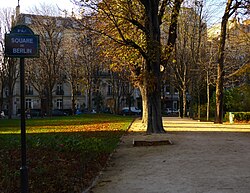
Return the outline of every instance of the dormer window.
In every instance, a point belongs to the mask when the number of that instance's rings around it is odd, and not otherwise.
[[[32,19],[30,17],[26,16],[25,17],[25,24],[31,24],[32,23]]]

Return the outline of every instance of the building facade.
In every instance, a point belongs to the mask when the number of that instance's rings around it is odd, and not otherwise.
[[[94,59],[98,57],[97,49],[94,44],[94,38],[88,31],[81,28],[78,20],[73,17],[56,17],[27,14],[23,14],[19,13],[20,8],[18,5],[16,13],[17,13],[15,25],[28,25],[35,33],[40,36],[40,58],[36,59],[25,59],[26,78],[25,83],[25,102],[26,110],[35,112],[35,115],[44,115],[49,113],[53,114],[53,110],[60,110],[72,115],[77,110],[84,111],[107,112],[118,113],[124,107],[129,105],[141,108],[141,98],[139,90],[132,87],[128,81],[122,81],[110,71],[107,65],[103,65],[100,61]],[[20,82],[18,77],[15,83],[11,96],[13,105],[9,106],[10,102],[7,100],[10,95],[8,91],[8,86],[4,87],[3,96],[4,101],[2,106],[6,113],[11,112],[13,117],[20,115]],[[51,71],[43,70],[51,67]],[[18,69],[15,73],[19,75]]]

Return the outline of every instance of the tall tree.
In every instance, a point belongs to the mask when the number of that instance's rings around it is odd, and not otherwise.
[[[52,97],[56,83],[60,83],[62,81],[64,73],[63,72],[63,43],[64,33],[68,23],[68,20],[60,17],[58,17],[58,11],[53,7],[44,5],[39,8],[35,7],[34,10],[35,15],[29,15],[31,27],[35,33],[40,34],[40,57],[36,59],[30,60],[27,67],[27,78],[34,87],[38,92],[41,98],[41,109],[50,115],[53,105]]]
[[[13,58],[5,57],[2,55],[3,57],[1,63],[1,74],[2,86],[1,90],[3,95],[3,91],[4,87],[6,90],[5,94],[8,100],[7,102],[8,106],[8,118],[10,119],[12,118],[13,110],[13,103],[14,105],[13,97],[15,85],[17,80],[19,76],[19,72],[17,59]],[[2,9],[0,13],[0,17],[2,22],[1,25],[1,35],[10,32],[12,27],[14,26],[16,21],[16,17],[14,14],[14,10],[13,10],[6,8],[7,9]],[[3,42],[3,37],[1,37],[2,52],[3,52],[5,48]]]
[[[80,38],[81,40],[84,36],[83,32],[78,28],[74,28],[72,27],[70,35],[66,38],[64,38],[63,43],[63,49],[64,55],[63,64],[64,62],[63,70],[65,77],[64,81],[68,82],[70,84],[71,88],[71,108],[73,115],[76,111],[77,101],[77,97],[82,94],[82,87],[80,86],[83,81],[84,77],[84,71],[85,61],[81,59],[83,58],[82,54],[83,54],[82,50],[86,47],[81,44],[78,43]],[[73,17],[72,20],[72,24],[77,26],[77,22]]]
[[[188,96],[191,96],[191,105],[193,106],[196,95],[199,97],[197,94],[202,87],[201,86],[202,81],[197,81],[204,79],[202,65],[205,51],[204,50],[205,44],[207,40],[206,37],[206,32],[207,30],[203,10],[203,3],[199,1],[195,1],[184,7],[181,9],[178,23],[177,38],[174,51],[172,55],[172,62],[167,63],[167,67],[163,75],[166,79],[170,79],[169,81],[172,86],[179,91],[179,96],[180,102],[179,100],[180,116],[183,117],[187,116],[188,106]]]
[[[121,46],[125,46],[132,50],[136,57],[141,56],[143,58],[142,63],[131,66],[130,70],[137,69],[138,73],[143,75],[139,85],[142,96],[143,104],[143,121],[145,122],[148,133],[160,133],[164,132],[162,121],[161,108],[161,82],[160,65],[162,61],[161,36],[160,25],[161,27],[163,16],[166,14],[171,14],[170,20],[169,31],[168,48],[164,54],[168,55],[172,52],[176,37],[177,22],[181,4],[183,0],[176,0],[172,1],[164,0],[140,0],[136,1],[126,0],[119,1],[107,0],[101,1],[84,1],[82,3],[98,12],[94,14],[99,18],[95,21],[100,21],[99,29],[94,30],[112,39],[116,44],[120,44]],[[170,12],[169,9],[173,9]],[[136,34],[140,36],[135,36]]]
[[[207,121],[209,120],[210,116],[210,103],[211,105],[210,98],[210,87],[215,85],[216,73],[216,69],[217,61],[216,63],[217,55],[217,50],[213,47],[216,47],[213,45],[218,43],[215,43],[211,42],[206,45],[206,53],[203,54],[205,59],[205,61],[202,68],[205,70],[206,74],[206,81],[207,99]]]
[[[92,32],[87,29],[89,28],[84,28],[84,33],[78,38],[79,44],[78,55],[81,62],[81,70],[80,70],[82,77],[83,75],[82,84],[85,86],[87,95],[87,107],[90,112],[93,108],[93,101],[94,99],[99,97],[100,92],[99,91],[101,82],[101,78],[100,73],[101,71],[106,69],[105,65],[101,62],[99,54],[100,52],[97,42],[99,38],[97,35]],[[89,21],[88,19],[84,21],[87,26],[90,26]]]
[[[236,0],[227,0],[227,1],[223,17],[222,18],[221,25],[221,29],[219,45],[218,54],[217,77],[216,86],[216,111],[214,123],[217,123],[222,124],[223,122],[223,99],[224,79],[224,74],[225,76],[224,67],[224,62],[225,56],[224,58],[225,51],[225,47],[227,35],[227,26],[229,18],[240,8],[244,8],[249,9],[249,2],[248,0],[244,1]]]

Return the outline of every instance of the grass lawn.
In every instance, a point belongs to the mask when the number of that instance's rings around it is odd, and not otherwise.
[[[116,148],[120,138],[124,133],[133,119],[132,117],[127,117],[104,114],[85,114],[80,116],[75,116],[39,119],[32,119],[26,120],[27,144],[27,161],[29,181],[29,190],[33,193],[64,193],[82,192],[105,164],[111,152]],[[21,164],[20,133],[20,120],[6,120],[0,120],[0,193],[7,193],[20,192],[20,168]]]

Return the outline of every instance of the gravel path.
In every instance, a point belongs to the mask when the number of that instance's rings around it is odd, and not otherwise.
[[[130,128],[130,133],[122,138],[121,144],[113,155],[107,167],[102,173],[95,186],[88,192],[97,193],[250,193],[250,124],[240,125],[231,124],[216,125],[212,123],[205,123],[194,121],[189,119],[169,118],[163,118],[164,127],[168,132],[164,134],[145,135],[144,128],[139,119],[135,121]],[[133,147],[133,140],[171,140],[174,145],[149,146]]]

